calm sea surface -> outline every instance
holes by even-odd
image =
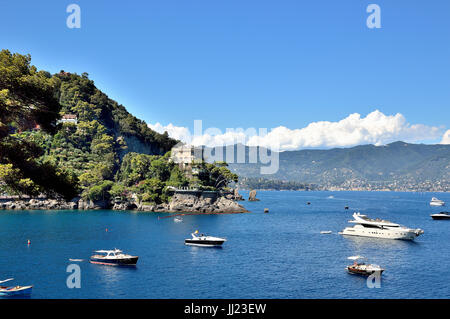
[[[168,214],[103,211],[0,211],[0,280],[15,277],[14,285],[34,285],[32,298],[450,298],[450,221],[432,221],[430,214],[444,209],[429,206],[430,197],[435,196],[450,204],[450,193],[342,192],[257,192],[261,202],[242,202],[252,213],[228,215],[184,216],[182,223],[175,223],[172,218],[157,219]],[[350,237],[344,237],[336,233],[347,226],[354,210],[412,227],[424,229],[425,233],[414,242]],[[368,288],[364,278],[347,274],[344,267],[352,262],[346,258],[353,255],[361,255],[385,268],[379,288]],[[117,248],[141,257],[136,268],[122,268],[90,264],[88,260],[93,250]],[[229,239],[222,248],[207,248],[184,246],[184,240],[196,229],[202,232]],[[81,266],[81,289],[69,289],[66,285],[69,258],[85,259],[77,264]],[[329,235],[319,234],[323,230],[334,231]],[[262,213],[265,207],[271,209],[269,214]],[[350,206],[350,210],[343,210],[346,205]]]

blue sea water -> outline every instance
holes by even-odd
[[[223,215],[184,216],[182,223],[175,223],[172,218],[157,219],[168,214],[105,211],[0,211],[0,280],[15,277],[14,285],[34,285],[32,298],[450,298],[450,221],[433,221],[430,214],[444,209],[428,206],[432,195],[450,203],[450,193],[342,192],[292,192],[260,191],[257,196],[260,202],[241,202],[252,213]],[[340,236],[336,233],[347,226],[354,210],[412,227],[424,229],[425,233],[413,242]],[[93,250],[116,248],[141,256],[136,268],[123,268],[91,264],[87,261]],[[344,267],[352,262],[346,258],[353,255],[361,255],[385,268],[379,288],[368,288],[365,278],[348,274]],[[185,246],[183,240],[196,230],[229,239],[222,248],[208,248]],[[81,269],[81,288],[68,289],[67,284],[69,258],[84,259],[79,265]],[[323,230],[332,230],[332,235],[319,234]],[[270,213],[264,215],[263,208],[270,208]],[[350,210],[343,210],[346,205],[350,206]]]

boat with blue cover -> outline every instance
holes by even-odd
[[[31,294],[33,286],[16,286],[12,287],[2,286],[0,285],[0,296],[26,296]],[[14,278],[4,280],[0,281],[0,284],[2,284],[6,282],[14,280]]]

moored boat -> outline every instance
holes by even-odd
[[[214,247],[221,246],[226,240],[225,238],[221,238],[217,237],[209,236],[202,234],[199,236],[197,236],[198,232],[199,231],[195,231],[195,232],[191,234],[193,238],[185,239],[185,245],[195,246],[210,247]]]
[[[385,270],[378,265],[372,264],[367,264],[363,262],[359,262],[357,261],[366,258],[362,256],[352,256],[347,259],[354,260],[353,264],[346,267],[347,271],[352,274],[362,275],[363,276],[369,276],[375,273],[381,274]]]
[[[436,198],[437,197],[432,197],[431,201],[430,202],[430,206],[444,206],[445,204],[445,202]]]
[[[435,220],[446,220],[450,219],[450,212],[440,212],[440,213],[429,215]]]
[[[0,296],[26,296],[31,294],[33,286],[13,286],[15,287],[0,286]],[[10,281],[11,281],[15,278],[12,278],[1,281],[0,280],[0,284]]]
[[[413,229],[385,220],[379,219],[372,219],[360,213],[354,213],[353,216],[354,220],[350,220],[349,223],[357,224],[352,227],[347,227],[341,232],[338,233],[342,235],[357,236],[389,239],[413,240],[425,232],[421,228]]]
[[[112,250],[101,250],[95,251],[96,254],[90,257],[90,263],[97,264],[107,265],[120,266],[132,266],[136,265],[139,257],[125,254],[119,249]]]
[[[174,218],[174,222],[178,223],[183,221],[182,217],[177,216],[175,217]]]

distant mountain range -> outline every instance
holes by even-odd
[[[236,163],[237,158],[236,153],[237,146],[235,145],[234,163],[228,159],[230,169],[246,181],[250,177],[254,185],[255,178],[260,179],[264,185],[269,180],[287,181],[314,185],[319,189],[342,190],[386,190],[409,191],[450,191],[450,145],[438,145],[411,144],[399,141],[384,146],[364,145],[348,148],[337,148],[326,150],[311,150],[287,151],[279,153],[279,169],[275,174],[263,175],[260,171],[261,166],[268,166],[260,163],[249,163],[249,152],[253,149],[249,147],[245,147],[245,163]],[[258,148],[252,148],[257,152],[261,150]],[[265,149],[261,149],[264,154]],[[224,152],[226,157],[226,148]]]

